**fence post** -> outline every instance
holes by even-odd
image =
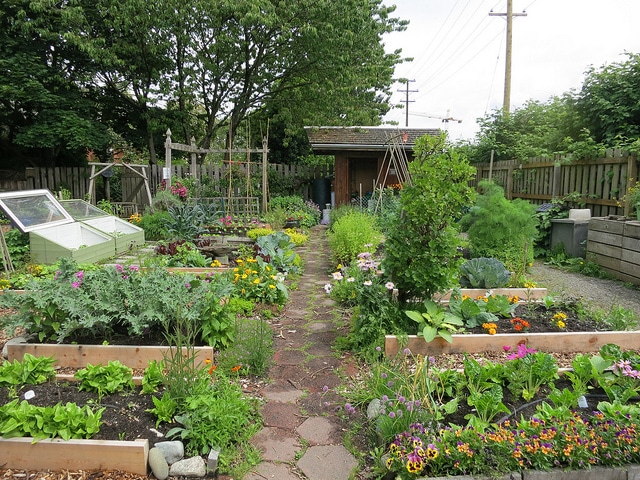
[[[168,185],[171,185],[171,132],[168,128],[166,132],[165,149],[165,168],[163,171],[162,179],[166,179]]]
[[[268,175],[267,138],[268,137],[264,136],[262,142],[262,214],[267,212],[268,186]]]
[[[552,191],[551,193],[552,199],[560,197],[561,185],[562,174],[562,170],[561,161],[560,163],[556,157],[554,160],[553,172],[552,185]]]
[[[197,178],[197,155],[195,149],[197,148],[196,143],[195,137],[192,136],[190,140],[190,144],[193,148],[194,149],[191,154],[190,157],[191,162],[190,165],[190,174],[193,178]]]

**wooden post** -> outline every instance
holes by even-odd
[[[268,153],[267,144],[267,137],[264,135],[262,143],[262,213],[266,213],[267,209],[268,191],[268,164],[267,151]]]
[[[628,173],[626,183],[626,187],[625,194],[632,186],[639,184],[637,159],[634,154],[628,157],[627,171]],[[630,217],[633,206],[630,201],[627,200],[624,204],[624,211],[623,213],[625,217]]]
[[[197,157],[195,149],[197,148],[196,143],[195,137],[192,136],[190,140],[190,144],[194,149],[191,154],[190,156],[191,160],[190,169],[190,174],[192,178],[196,178],[197,172]]]
[[[488,179],[490,183],[492,180],[492,176],[494,157],[494,149],[491,150],[490,161]]]
[[[171,183],[171,132],[168,128],[166,132],[165,149],[165,166],[166,170],[163,171],[163,179],[166,180],[168,185],[172,184]]]
[[[559,198],[561,190],[562,170],[561,162],[557,158],[554,162],[553,172],[552,189],[552,198]]]

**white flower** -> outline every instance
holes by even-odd
[[[326,285],[325,283],[324,289],[327,294],[330,294],[332,290],[332,285],[328,283]]]
[[[370,280],[366,280],[368,281],[364,281],[364,285],[366,286],[370,286],[372,285],[372,281]]]
[[[355,278],[353,277],[349,277],[347,280],[347,282],[351,283],[355,282]]]
[[[334,272],[332,275],[334,280],[342,280],[343,278],[342,273],[340,272]]]
[[[385,286],[388,290],[392,290],[396,287],[395,286],[393,282],[387,282],[385,285]]]

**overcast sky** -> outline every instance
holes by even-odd
[[[452,139],[473,138],[478,130],[476,119],[502,107],[504,93],[506,26],[506,17],[489,16],[489,12],[506,13],[507,0],[385,0],[384,4],[397,6],[394,16],[411,21],[406,31],[384,36],[387,51],[401,48],[405,57],[414,57],[413,62],[398,65],[395,77],[416,80],[409,83],[409,107],[409,127],[447,128]],[[586,69],[626,60],[625,52],[640,53],[640,34],[637,29],[640,16],[640,0],[513,0],[513,13],[528,15],[514,17],[511,94],[511,109],[519,108],[529,99],[546,101],[553,96],[581,89]],[[403,108],[393,110],[384,118],[405,125],[405,84],[396,84],[393,91],[392,103],[402,103]],[[423,115],[454,118],[463,122],[451,121],[443,124],[441,118],[430,118]]]

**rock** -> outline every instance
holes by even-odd
[[[149,450],[148,459],[148,463],[151,470],[154,476],[158,480],[166,480],[169,475],[169,467],[167,462],[162,451],[158,448],[154,447]]]
[[[206,474],[206,468],[204,459],[198,456],[181,460],[171,465],[169,472],[171,476],[200,477],[204,477]]]
[[[28,339],[26,337],[22,336],[16,336],[16,337],[9,339],[5,344],[2,349],[2,354],[1,352],[2,358],[3,358],[7,359],[8,357],[7,345],[12,344],[19,344],[28,343]]]
[[[180,441],[165,441],[163,442],[156,442],[155,447],[161,450],[168,464],[172,464],[184,458],[184,444]]]
[[[371,401],[367,407],[367,418],[370,420],[376,419],[380,414],[381,410],[381,400],[376,398]]]

